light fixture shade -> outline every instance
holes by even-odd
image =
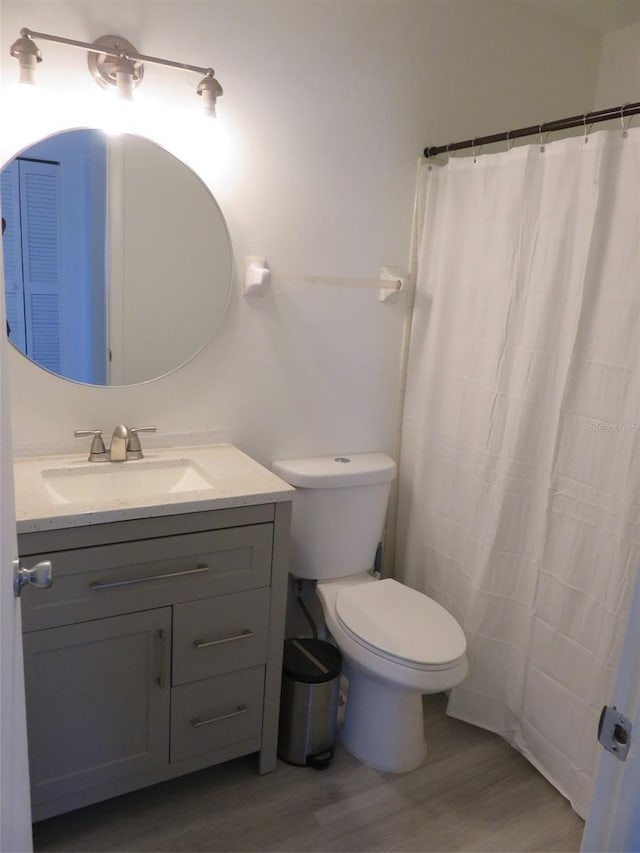
[[[202,98],[202,107],[206,114],[212,117],[216,117],[216,101],[223,93],[222,87],[212,74],[207,74],[199,83],[196,91]]]
[[[10,51],[10,55],[18,60],[20,72],[19,77],[19,84],[35,85],[35,69],[38,63],[42,61],[42,54],[33,40],[25,36],[22,36],[12,44]]]

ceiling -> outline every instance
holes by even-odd
[[[640,22],[640,0],[518,0],[543,12],[559,17],[578,25],[602,34]]]

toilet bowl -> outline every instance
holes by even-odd
[[[407,772],[419,766],[426,757],[421,694],[444,691],[460,683],[467,674],[466,641],[462,630],[454,618],[432,599],[391,579],[379,580],[367,573],[317,584],[317,593],[323,608],[327,627],[343,656],[345,674],[349,682],[349,693],[341,735],[342,742],[353,755],[368,765],[387,772]]]
[[[355,757],[381,771],[404,772],[417,768],[426,757],[421,694],[447,690],[460,683],[467,674],[466,641],[462,629],[450,613],[429,597],[392,579],[378,580],[369,573],[383,528],[390,486],[397,470],[392,459],[381,452],[273,462],[273,471],[296,488],[292,516],[292,548],[290,572],[295,577],[315,580],[327,627],[342,654],[349,690],[341,738],[345,746]]]

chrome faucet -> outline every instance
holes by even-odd
[[[119,424],[114,428],[109,453],[109,459],[113,462],[119,462],[127,460],[128,445],[131,434],[129,428],[123,424]]]
[[[100,462],[104,461],[121,462],[129,460],[142,459],[143,455],[138,434],[140,432],[156,432],[156,426],[130,428],[123,424],[119,424],[114,429],[109,450],[105,448],[102,437],[101,430],[75,430],[73,434],[77,437],[89,435],[93,436],[91,448],[88,459],[92,462]]]

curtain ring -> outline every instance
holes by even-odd
[[[539,136],[539,150],[542,154],[545,150],[545,145],[543,139],[542,129],[543,125],[539,124],[538,128]]]
[[[477,154],[475,148],[473,150],[473,163],[476,164],[477,162],[477,158],[481,153],[483,147],[481,144],[478,149]]]
[[[510,138],[510,131],[507,131],[506,134],[507,151],[510,151],[512,147],[513,142]]]
[[[588,143],[589,139],[588,133],[589,133],[587,126],[587,114],[584,114],[583,118],[584,136],[584,144]]]
[[[620,108],[620,114],[622,134],[622,138],[627,138],[628,134],[627,129],[624,122],[624,110],[627,104],[623,104]]]

